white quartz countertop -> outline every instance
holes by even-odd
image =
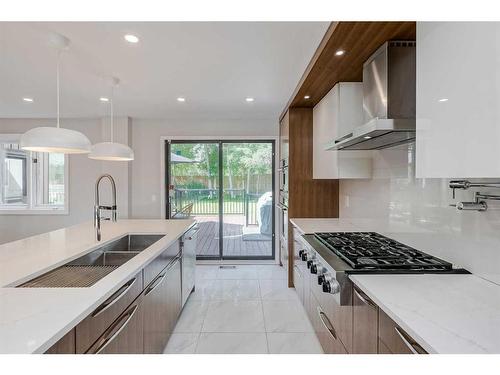
[[[120,220],[115,223],[106,222],[102,227],[102,242],[96,242],[93,224],[89,222],[5,244],[0,247],[0,353],[43,353],[117,290],[127,280],[159,255],[167,247],[180,237],[195,222],[192,220]],[[163,238],[118,268],[89,288],[15,288],[13,287],[79,257],[110,241],[130,233],[141,234],[166,234]]]
[[[429,353],[500,353],[500,286],[473,275],[451,275],[424,274],[420,275],[350,275],[352,281]]]
[[[351,275],[349,278],[425,349],[431,353],[500,353],[500,285],[472,274],[428,274],[394,275]],[[400,235],[419,236],[426,241],[433,241],[426,229],[400,223],[388,222],[366,219],[345,219],[307,218],[305,219],[290,219],[291,223],[303,234],[333,231],[374,231],[390,237],[396,237]]]

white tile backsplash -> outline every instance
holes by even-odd
[[[500,283],[500,202],[488,201],[488,212],[467,211],[459,211],[449,205],[461,201],[472,201],[475,190],[500,194],[500,190],[490,189],[470,189],[466,191],[457,191],[455,201],[448,186],[449,179],[415,179],[415,144],[408,144],[389,149],[373,151],[373,180],[340,180],[340,217],[352,219],[374,219],[386,228],[399,228],[390,235],[395,239],[421,250],[449,261],[489,280]]]

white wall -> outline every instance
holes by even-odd
[[[500,203],[488,202],[489,208],[487,212],[462,212],[449,205],[458,201],[473,201],[474,188],[467,191],[458,191],[454,201],[446,179],[415,179],[415,159],[414,144],[411,144],[374,152],[373,169],[373,180],[340,180],[340,218],[373,219],[391,232],[392,237],[418,249],[449,261],[485,278],[500,283]],[[480,191],[488,192],[487,188]]]
[[[131,218],[160,218],[161,214],[162,156],[162,150],[164,146],[161,142],[161,137],[173,136],[177,137],[219,137],[230,136],[246,138],[267,136],[275,138],[278,134],[278,128],[277,121],[269,120],[150,120],[140,120],[134,119],[132,123],[132,144],[135,154],[135,159],[131,166],[132,170],[131,177]]]
[[[3,243],[87,221],[92,219],[94,199],[94,184],[98,176],[103,173],[111,173],[117,182],[119,217],[128,217],[129,211],[128,188],[129,184],[128,165],[120,163],[102,162],[88,159],[87,155],[69,155],[69,215],[4,215],[0,214],[0,243]],[[103,135],[109,132],[109,123],[100,119],[65,119],[61,122],[63,127],[80,131],[89,137],[92,143],[102,142]],[[20,134],[34,127],[41,126],[54,126],[54,119],[0,119],[0,133]],[[116,119],[115,128],[115,140],[122,142],[128,142],[128,125],[129,119]],[[103,203],[109,195],[109,187],[103,185]]]

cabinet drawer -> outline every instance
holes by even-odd
[[[85,353],[88,349],[119,316],[136,298],[143,290],[142,270],[122,286],[110,297],[80,323],[76,327],[76,353]]]
[[[104,332],[98,339],[86,352],[86,354],[143,354],[143,315],[142,296],[140,296],[132,302]]]
[[[317,299],[312,293],[310,298],[310,306],[311,322],[315,332],[321,344],[323,349],[326,354],[347,354],[347,351],[343,345],[334,326]]]
[[[379,341],[383,343],[385,347],[381,349],[383,350],[387,349],[391,354],[427,354],[427,352],[404,331],[386,314],[381,309],[379,312]]]
[[[341,305],[340,300],[340,294],[323,293],[322,285],[318,285],[316,274],[311,274],[310,281],[311,298],[314,297],[333,326],[338,337],[349,353],[352,349],[352,305]]]
[[[167,265],[173,261],[175,257],[179,254],[180,250],[180,241],[177,240],[172,244],[148,265],[144,269],[144,285],[148,285],[152,280],[156,278],[159,273],[167,267]]]
[[[353,289],[353,353],[358,354],[376,354],[378,350],[378,306],[367,296],[361,291],[355,287]]]

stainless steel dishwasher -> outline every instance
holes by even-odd
[[[195,284],[196,253],[197,233],[200,226],[195,225],[185,233],[182,238],[182,256],[181,260],[182,272],[182,307],[185,304],[190,294],[194,290]]]

